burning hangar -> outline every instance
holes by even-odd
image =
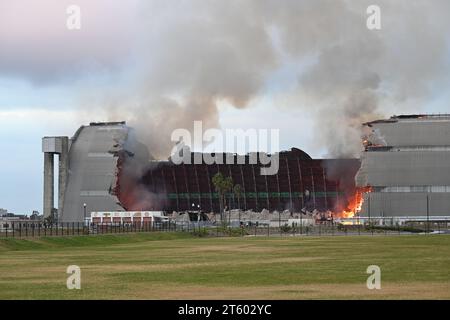
[[[43,137],[44,167],[44,215],[49,216],[57,212],[60,222],[81,222],[90,212],[156,210],[181,212],[191,210],[193,205],[205,212],[219,212],[219,199],[212,183],[212,177],[218,172],[232,177],[234,183],[242,185],[242,196],[237,199],[233,193],[226,194],[228,207],[258,212],[264,209],[271,211],[310,212],[324,212],[343,218],[357,216],[362,219],[373,218],[407,220],[450,220],[450,115],[414,115],[394,117],[363,124],[365,149],[360,159],[313,159],[303,151],[295,148],[279,153],[279,169],[277,175],[260,175],[260,164],[251,164],[247,161],[243,164],[174,164],[170,159],[162,161],[152,159],[146,147],[138,142],[132,129],[123,122],[94,123],[80,127],[72,138],[62,137]],[[53,168],[55,154],[59,157],[58,191],[58,209],[54,208],[54,183]]]
[[[356,176],[357,187],[369,188],[370,192],[366,192],[363,196],[364,200],[360,213],[361,217],[376,219],[396,218],[400,220],[408,220],[420,221],[431,220],[435,221],[444,220],[450,220],[450,115],[404,115],[394,116],[389,119],[374,121],[363,124],[364,135],[363,142],[365,149],[361,157],[361,167]]]

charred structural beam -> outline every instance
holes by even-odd
[[[260,164],[227,164],[185,164],[177,165],[169,161],[159,161],[146,172],[141,180],[148,192],[156,195],[153,199],[161,199],[148,204],[148,210],[183,211],[192,209],[192,204],[206,212],[219,212],[219,199],[212,183],[212,178],[217,172],[221,172],[224,176],[231,176],[234,183],[242,185],[243,193],[239,202],[231,192],[226,195],[228,207],[259,211],[263,209],[280,211],[287,210],[298,212],[302,210],[312,211],[316,209],[320,211],[345,209],[345,202],[341,199],[346,199],[355,192],[355,175],[360,165],[359,159],[313,159],[303,151],[294,148],[290,151],[280,152],[280,167],[277,175],[267,176],[260,175]],[[151,177],[162,177],[163,182]]]

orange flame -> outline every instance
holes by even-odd
[[[349,218],[353,217],[358,213],[361,211],[364,200],[363,194],[368,193],[372,191],[372,189],[370,186],[368,187],[357,188],[356,192],[349,200],[348,208],[340,213],[340,216],[344,218]]]

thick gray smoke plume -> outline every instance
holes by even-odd
[[[144,136],[153,156],[166,157],[171,149],[170,134],[174,128],[191,128],[193,120],[204,120],[204,127],[217,127],[219,116],[217,105],[218,101],[226,101],[238,108],[244,108],[252,98],[265,93],[265,84],[272,74],[287,61],[303,66],[298,75],[297,90],[288,93],[296,102],[296,106],[312,114],[315,121],[312,125],[319,146],[325,146],[332,157],[356,156],[360,150],[360,123],[397,112],[418,112],[422,104],[445,85],[448,72],[448,39],[450,2],[446,0],[417,0],[375,1],[381,7],[382,30],[370,30],[366,28],[367,8],[374,1],[356,0],[263,0],[215,1],[194,0],[190,1],[143,1],[139,10],[140,28],[137,32],[136,43],[134,86],[129,92],[109,93],[108,111],[114,118],[118,116],[128,118],[130,124],[136,127],[140,137]]]

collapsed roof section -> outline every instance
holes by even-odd
[[[365,146],[370,148],[383,146],[398,147],[422,147],[427,148],[450,145],[450,115],[445,114],[441,115],[423,115],[395,116],[385,120],[378,120],[370,122],[364,124],[364,128],[366,135],[364,139]]]

